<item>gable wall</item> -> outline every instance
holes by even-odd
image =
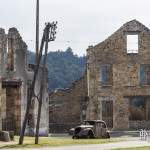
[[[100,106],[99,97],[110,97],[113,101],[113,114],[114,128],[125,129],[129,128],[129,121],[128,114],[129,116],[128,104],[128,100],[124,96],[143,95],[149,95],[150,86],[140,86],[139,81],[139,72],[140,64],[150,64],[150,31],[144,26],[135,20],[127,23],[111,36],[103,42],[99,44],[94,47],[90,47],[87,51],[88,65],[88,93],[90,99],[90,103],[88,107],[87,113],[88,119],[101,119],[102,116]],[[104,87],[101,86],[100,79],[100,66],[104,64],[111,64],[113,67],[113,85]],[[127,54],[126,47],[126,33],[137,33],[139,36],[139,54]],[[131,80],[129,83],[129,79]]]

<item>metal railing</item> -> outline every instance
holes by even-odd
[[[150,130],[150,121],[146,121],[145,120],[141,121],[129,121],[129,128],[132,129],[137,130],[142,129],[146,129]]]

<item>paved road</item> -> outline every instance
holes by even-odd
[[[32,149],[23,149],[26,150],[38,150],[36,149],[41,150],[109,150],[119,148],[128,148],[137,147],[150,146],[150,142],[143,141],[137,140],[135,141],[127,141],[112,143],[105,144],[101,144],[85,145],[72,146],[58,147],[49,147]]]

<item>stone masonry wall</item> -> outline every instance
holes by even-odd
[[[99,44],[93,47],[89,47],[87,50],[87,55],[88,61],[87,59],[88,66],[87,64],[88,71],[87,69],[88,81],[88,95],[90,100],[87,111],[87,118],[92,119],[102,119],[101,111],[99,108],[100,102],[98,99],[101,97],[108,97],[113,100],[113,129],[129,129],[129,114],[128,99],[125,97],[132,96],[146,96],[150,95],[149,90],[150,92],[150,86],[141,86],[139,82],[139,76],[140,64],[150,64],[150,30],[136,20],[132,21],[128,22],[107,39]],[[112,65],[113,84],[109,86],[102,86],[100,79],[100,67],[105,64]],[[139,38],[139,52],[136,54],[127,54],[127,34],[138,34]]]
[[[46,68],[46,78],[44,80],[45,85],[44,87],[43,98],[41,111],[40,126],[39,135],[48,135],[49,131],[49,102],[48,87],[48,71]],[[43,67],[40,67],[37,78],[35,91],[35,95],[39,96],[41,84],[41,78],[43,77],[42,75]],[[37,121],[37,117],[38,113],[37,115],[38,109],[38,103],[37,98],[34,103],[34,112],[33,110],[34,115],[34,119],[35,125]]]
[[[1,29],[0,27],[0,76],[3,76],[5,73],[7,67],[6,63],[7,51],[6,53],[7,49],[6,47],[7,43],[7,39],[4,29]]]
[[[84,112],[86,105],[85,107],[87,100],[87,80],[85,75],[84,77],[79,80],[75,81],[72,86],[68,89],[63,89],[55,90],[57,91],[51,93],[49,99],[50,97],[50,103],[49,122],[51,123],[55,123],[55,127],[56,126],[60,124],[64,124],[64,128],[67,128],[67,124],[68,125],[74,124],[72,125],[79,124],[83,121],[84,118],[85,120],[85,112]],[[57,132],[57,128],[55,131]],[[50,130],[51,132],[51,127]]]
[[[20,35],[17,29],[15,28],[10,28],[8,32],[8,63],[7,78],[11,80],[12,79],[19,80],[17,79],[22,80],[21,95],[20,100],[21,98],[20,104],[21,110],[20,119],[21,123],[22,123],[25,113],[27,101],[27,91],[28,87],[27,70],[27,64],[26,60],[27,46]]]
[[[3,81],[8,82],[7,87],[3,85],[3,97],[5,97],[5,102],[10,105],[6,108],[5,113],[9,114],[10,116],[11,112],[11,107],[9,107],[12,102],[12,110],[15,109],[14,113],[13,114],[15,121],[15,125],[17,129],[17,133],[19,133],[25,114],[27,102],[28,94],[28,90],[30,87],[31,82],[33,77],[33,70],[28,71],[27,58],[27,47],[26,43],[22,40],[22,38],[16,28],[10,28],[8,32],[8,35],[6,35],[4,30],[0,28],[0,77],[1,75]],[[44,99],[44,103],[42,109],[42,116],[40,128],[40,132],[42,131],[43,135],[48,135],[48,120],[49,116],[48,111],[48,105],[49,101],[48,100],[48,96],[47,85],[45,86]],[[36,90],[39,89],[40,85],[40,81],[41,77],[40,72],[38,75],[38,79],[36,83],[36,88],[35,92],[39,94],[39,91]],[[35,106],[31,108],[34,116],[32,117],[36,119],[37,113],[37,105],[35,105]],[[16,88],[11,86],[12,82],[14,84],[18,82],[21,82],[21,86]],[[5,117],[4,115],[3,119],[7,119]],[[7,53],[7,49],[8,47],[8,51]],[[1,89],[0,92],[1,94]],[[4,108],[6,107],[1,107]],[[35,130],[35,125],[34,128]]]
[[[2,85],[0,80],[0,130],[2,130],[2,115],[1,117],[2,109]]]
[[[6,90],[4,89],[2,89],[2,83],[0,79],[0,130],[2,130],[2,119],[6,117]]]

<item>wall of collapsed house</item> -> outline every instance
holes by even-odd
[[[57,133],[68,132],[70,128],[71,128],[81,123],[86,117],[86,108],[88,100],[87,95],[87,83],[86,74],[85,76],[78,80],[74,82],[70,88],[68,89],[59,89],[49,94],[50,101],[49,108],[50,108],[49,113],[50,132],[51,133]]]
[[[0,27],[0,129],[2,129],[2,119],[6,117],[6,110],[5,112],[6,108],[6,93],[5,89],[2,89],[2,77],[3,77],[5,73],[6,61],[6,44],[7,42],[5,33],[4,29],[1,29]]]
[[[29,71],[27,63],[27,46],[20,35],[16,28],[10,28],[7,36],[2,28],[0,31],[0,75],[2,79],[2,85],[4,92],[5,90],[6,104],[6,116],[1,118],[8,120],[5,122],[6,124],[10,117],[14,122],[14,127],[17,134],[20,132],[21,126],[22,123],[24,118],[26,107],[30,85],[33,77],[33,70]],[[45,84],[44,99],[44,104],[42,108],[42,115],[44,115],[45,120],[42,120],[42,122],[40,126],[40,134],[44,135],[48,135],[48,118],[49,120],[48,113],[48,103],[47,99],[48,97],[47,84]],[[37,105],[34,105],[35,104],[37,103],[37,99],[33,106],[31,109],[32,114],[29,115],[32,116],[32,122],[34,122],[34,126],[27,125],[27,128],[26,133],[29,134],[34,134],[35,132],[35,124],[37,116]],[[41,77],[41,72],[39,72],[38,75],[38,80],[36,83],[36,88],[35,93],[39,92],[40,85],[39,80]],[[10,110],[15,109],[14,113]],[[19,86],[18,83],[22,83]],[[49,82],[44,81],[47,83]],[[44,106],[47,105],[47,107]]]
[[[2,130],[2,119],[6,117],[6,93],[5,89],[2,89],[2,83],[0,78],[0,130]]]
[[[141,84],[142,77],[142,73],[141,71],[142,65],[150,65],[150,30],[138,21],[134,20],[123,25],[123,26],[107,39],[99,44],[93,47],[89,47],[87,50],[87,58],[88,68],[87,72],[88,76],[88,95],[90,100],[87,111],[87,119],[101,119],[105,120],[110,127],[114,129],[125,130],[130,128],[134,129],[143,128],[148,128],[150,122],[149,118],[141,120],[131,120],[132,113],[130,110],[133,99],[140,99],[146,102],[147,107],[146,108],[147,115],[149,116],[150,108],[148,104],[150,100],[150,96],[149,92],[150,90],[149,81],[145,84]],[[138,35],[138,52],[134,53],[127,53],[127,35]],[[142,105],[138,103],[140,110],[145,109]],[[106,77],[102,77],[103,73],[106,73]],[[107,73],[103,71],[106,69]],[[148,77],[150,74],[145,75]],[[103,82],[107,80],[107,83]],[[109,113],[110,109],[112,111]]]
[[[40,119],[40,133],[38,134],[43,135],[47,134],[48,136],[49,130],[49,103],[48,86],[48,72],[47,68],[45,68],[46,70],[45,69],[46,75],[46,77],[44,81],[45,85],[44,86],[43,98],[41,114],[42,117]],[[36,83],[35,88],[35,96],[37,96],[38,96],[38,98],[36,97],[34,99],[32,102],[32,108],[34,108],[30,110],[30,115],[34,116],[33,117],[33,124],[35,125],[37,120],[37,116],[38,102],[39,98],[40,86],[38,85],[41,85],[41,79],[43,76],[42,77],[42,72],[44,68],[41,66],[40,66],[38,74]],[[30,85],[31,83],[31,82],[33,75],[34,70],[36,66],[32,64],[29,64],[28,67],[28,80]],[[31,125],[32,127],[32,122]]]

